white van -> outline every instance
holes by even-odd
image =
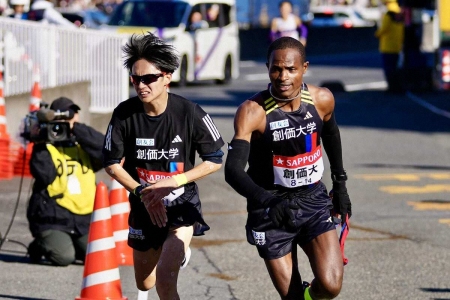
[[[117,32],[130,34],[135,33],[141,34],[149,31],[176,47],[180,54],[181,60],[180,68],[173,74],[172,82],[181,86],[189,82],[204,80],[214,80],[218,83],[228,83],[239,76],[238,62],[239,64],[240,47],[238,29],[238,24],[236,20],[236,9],[234,0],[212,0],[208,1],[190,0],[128,0],[123,2],[114,10],[106,28],[115,30]],[[193,18],[198,18],[197,22],[192,22]]]

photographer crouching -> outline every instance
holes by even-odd
[[[34,238],[28,248],[31,263],[39,263],[43,256],[54,265],[61,266],[66,266],[78,260],[84,261],[87,247],[89,229],[96,191],[96,172],[102,168],[102,150],[104,135],[89,126],[78,122],[80,107],[68,98],[60,97],[52,102],[49,109],[43,108],[31,117],[27,115],[29,132],[25,132],[24,137],[34,143],[33,149],[30,161],[30,171],[35,180],[27,211],[27,218],[29,222],[29,228]]]

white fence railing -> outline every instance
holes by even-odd
[[[102,113],[110,112],[122,101],[129,97],[129,81],[127,71],[123,66],[122,55],[122,47],[127,40],[127,36],[109,32],[81,29],[66,29],[51,25],[46,25],[38,22],[17,20],[10,18],[0,18],[0,51],[3,55],[4,89],[5,97],[30,92],[33,81],[39,73],[40,88],[49,88],[77,82],[91,81],[91,112]]]

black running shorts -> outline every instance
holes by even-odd
[[[194,225],[194,236],[204,235],[204,232],[210,229],[203,219],[201,208],[201,203],[196,189],[188,192],[192,194],[189,201],[184,201],[178,204],[166,207],[168,219],[167,226],[160,228],[153,224],[147,211],[144,204],[134,198],[130,200],[131,209],[128,221],[129,226],[128,241],[129,246],[139,251],[146,251],[152,248],[156,250],[162,246],[167,237],[169,228]]]
[[[325,186],[321,181],[309,188],[292,191],[277,191],[273,194],[283,198],[287,198],[291,201],[295,201],[301,208],[294,212],[297,226],[296,230],[291,232],[274,226],[267,215],[266,210],[261,209],[249,212],[246,227],[247,241],[251,244],[256,246],[261,258],[266,259],[276,259],[284,256],[292,251],[293,244],[304,245],[320,235],[331,230],[335,230],[335,225],[333,222],[330,212],[332,208],[332,203]]]

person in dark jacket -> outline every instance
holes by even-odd
[[[84,261],[87,246],[89,229],[95,196],[96,186],[96,178],[95,173],[102,168],[102,147],[104,138],[103,134],[88,126],[78,122],[80,107],[68,98],[60,97],[52,102],[50,109],[57,112],[69,112],[68,116],[74,116],[69,120],[60,120],[70,124],[71,132],[66,140],[55,142],[43,141],[34,143],[33,149],[30,161],[30,171],[35,180],[27,211],[27,216],[30,230],[34,239],[29,245],[28,250],[31,262],[36,263],[40,262],[43,256],[54,265],[61,266],[66,266],[77,260]]]

